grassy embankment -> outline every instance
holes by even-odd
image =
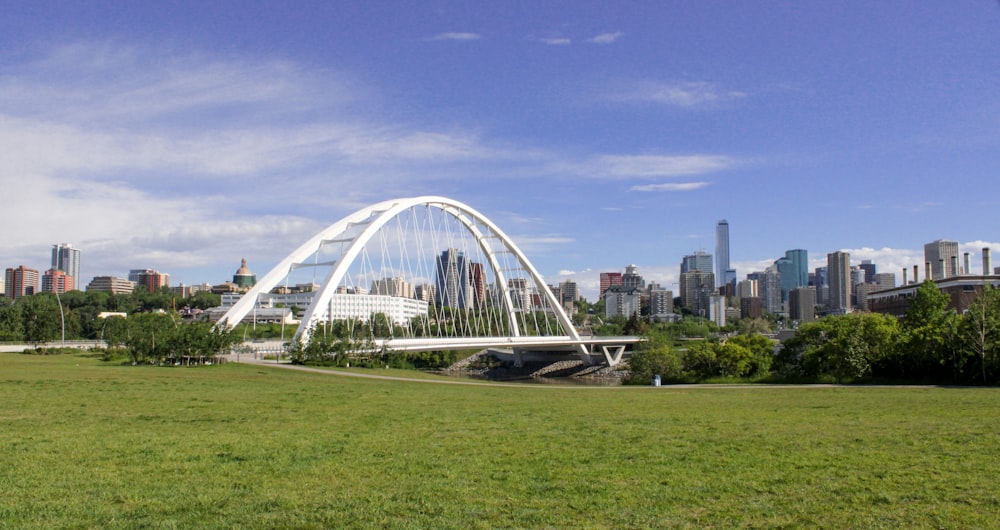
[[[435,528],[556,527],[994,527],[1000,516],[1000,389],[887,388],[718,388],[700,389],[441,385],[351,378],[245,365],[186,368],[113,366],[82,356],[33,356],[0,353],[0,528],[102,527],[412,527]]]

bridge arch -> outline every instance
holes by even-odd
[[[494,223],[482,214],[469,206],[453,199],[437,196],[423,196],[388,200],[360,209],[325,228],[288,255],[260,279],[253,288],[236,302],[223,316],[220,322],[230,326],[240,322],[256,307],[261,295],[268,293],[286,279],[290,273],[300,267],[323,265],[330,266],[330,270],[312,296],[311,302],[303,314],[295,335],[304,342],[308,340],[315,325],[332,318],[331,302],[352,266],[378,234],[406,212],[418,208],[434,209],[437,214],[452,220],[471,237],[491,272],[496,286],[496,299],[506,314],[510,338],[521,337],[526,331],[520,323],[516,313],[522,310],[512,297],[509,270],[498,254],[504,253],[514,257],[521,276],[527,276],[547,310],[552,312],[561,329],[557,334],[566,337],[580,356],[589,358],[589,353],[562,305],[520,248]],[[339,257],[329,262],[308,264],[305,260],[320,253],[328,245],[337,245],[341,249]]]

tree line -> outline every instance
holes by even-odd
[[[798,382],[884,382],[974,385],[992,385],[1000,383],[1000,290],[988,285],[967,310],[960,314],[947,307],[951,298],[931,281],[925,281],[917,290],[903,319],[877,313],[857,313],[827,317],[798,326],[795,335],[781,346],[753,331],[723,340],[711,339],[679,345],[668,324],[645,331],[648,341],[637,348],[630,361],[628,382],[648,385],[654,373],[673,382],[695,382],[719,378]]]
[[[72,291],[56,295],[46,292],[14,299],[0,298],[0,341],[32,343],[36,346],[57,341],[62,338],[64,326],[66,340],[96,340],[106,342],[105,358],[127,358],[134,363],[160,363],[191,359],[203,360],[225,353],[242,337],[239,331],[216,329],[211,322],[186,320],[176,311],[176,307],[205,309],[219,305],[219,295],[201,291],[190,297],[179,299],[166,287],[158,290],[114,295],[108,292]],[[100,313],[116,313],[111,316],[99,317]]]

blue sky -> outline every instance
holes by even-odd
[[[172,283],[218,283],[230,277],[244,255],[259,276],[316,231],[360,207],[394,197],[441,194],[465,202],[499,224],[528,254],[548,280],[576,279],[592,300],[600,273],[635,263],[646,278],[671,288],[682,256],[699,249],[714,252],[714,224],[723,217],[731,223],[732,259],[741,278],[794,248],[806,248],[815,267],[831,251],[845,249],[891,273],[923,261],[922,244],[940,238],[960,241],[978,272],[980,248],[1000,249],[996,232],[1000,167],[1000,6],[996,1],[570,2],[111,2],[0,2],[0,172],[6,199],[0,213],[0,267],[47,268],[51,244],[67,241],[83,249],[83,281],[100,274],[124,275],[130,268],[154,268],[172,274]]]

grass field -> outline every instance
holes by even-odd
[[[82,356],[33,356],[0,353],[0,528],[189,528],[194,527],[395,528],[626,528],[681,527],[988,528],[1000,522],[1000,389],[885,388],[616,388],[545,386],[473,386],[359,379],[247,365],[181,368],[115,366]]]

